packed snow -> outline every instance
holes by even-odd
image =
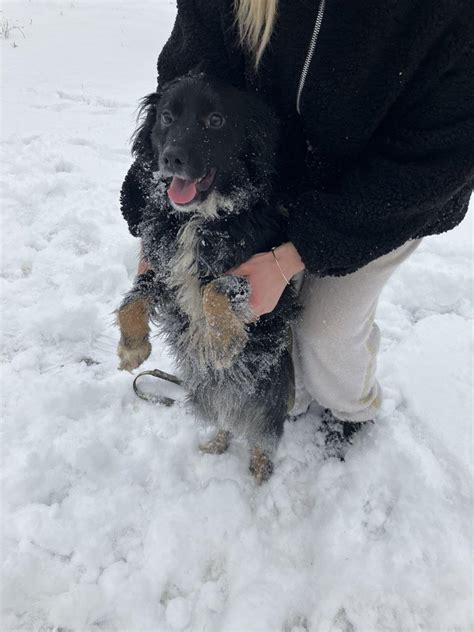
[[[386,398],[379,422],[357,439],[343,463],[324,459],[317,411],[286,425],[271,481],[258,489],[249,471],[246,448],[235,442],[228,453],[219,457],[200,454],[198,445],[204,434],[182,402],[169,409],[138,400],[131,389],[131,375],[117,370],[114,312],[135,274],[138,248],[119,212],[117,193],[130,162],[129,145],[138,99],[154,89],[156,56],[171,30],[176,6],[171,0],[18,0],[4,3],[1,11],[2,93],[2,334],[3,457],[2,630],[264,632],[472,631],[472,373],[472,217],[449,234],[428,238],[395,275],[382,296],[378,317],[383,334],[379,371]],[[174,369],[161,343],[157,340],[145,368]]]

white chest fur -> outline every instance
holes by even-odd
[[[189,317],[190,325],[187,334],[188,341],[194,348],[198,348],[204,339],[206,324],[202,301],[201,287],[198,277],[198,243],[200,236],[198,230],[204,219],[203,217],[192,217],[180,230],[177,237],[177,250],[171,262],[171,273],[168,282],[169,286],[176,290],[177,302],[182,311]]]

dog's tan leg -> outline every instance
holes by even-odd
[[[222,454],[227,451],[230,443],[231,435],[230,431],[223,430],[219,430],[213,439],[207,443],[199,445],[199,449],[204,453],[211,454]]]
[[[149,341],[149,307],[145,299],[142,298],[128,302],[118,310],[117,317],[117,321],[121,332],[121,336],[117,351],[120,361],[119,368],[130,371],[138,367],[149,357],[151,350],[151,345]]]
[[[265,452],[258,447],[254,447],[251,451],[251,455],[249,469],[255,478],[258,485],[259,485],[268,480],[272,474],[274,466],[272,462]]]
[[[245,324],[235,313],[228,297],[216,288],[213,281],[202,290],[203,309],[207,322],[206,342],[210,350],[211,357],[216,368],[227,368],[231,366],[235,357],[244,347],[248,338]]]

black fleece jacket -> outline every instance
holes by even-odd
[[[320,3],[316,0],[280,0],[276,27],[257,74],[251,60],[239,46],[233,14],[233,0],[178,0],[178,13],[172,33],[158,59],[158,85],[198,67],[243,88],[256,91],[273,105],[283,122],[280,155],[278,196],[289,210],[288,238],[294,243],[309,271],[319,275],[347,275],[412,238],[443,232],[456,226],[466,213],[474,176],[474,1],[468,0],[326,0],[323,20],[300,101],[300,115],[295,111],[298,87]],[[138,156],[126,177],[121,195],[122,211],[135,235],[146,198],[147,175]]]

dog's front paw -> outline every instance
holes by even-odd
[[[230,298],[225,294],[221,292],[215,282],[211,282],[203,290],[202,296],[203,302],[203,309],[207,323],[206,338],[205,342],[212,364],[218,369],[229,368],[233,363],[235,358],[244,348],[248,339],[248,334],[244,323],[234,311]]]
[[[149,341],[149,305],[142,297],[130,300],[126,300],[119,309],[117,313],[117,321],[120,329],[121,335],[120,341],[117,349],[117,353],[120,360],[119,369],[131,371],[141,365],[149,356],[151,352],[151,345]]]
[[[120,360],[119,367],[120,370],[125,370],[130,371],[141,365],[149,356],[152,348],[148,338],[146,338],[136,341],[131,341],[127,340],[122,337],[118,345],[117,353]]]
[[[250,460],[249,469],[255,478],[258,485],[259,485],[268,480],[272,475],[274,467],[272,462],[266,453],[262,451],[259,447],[254,447],[251,452],[251,456]]]
[[[248,279],[244,277],[233,275],[224,275],[216,279],[209,284],[213,287],[214,291],[225,295],[228,300],[232,310],[242,322],[247,323],[252,322],[255,316],[250,307],[249,301],[251,292],[251,288]]]

